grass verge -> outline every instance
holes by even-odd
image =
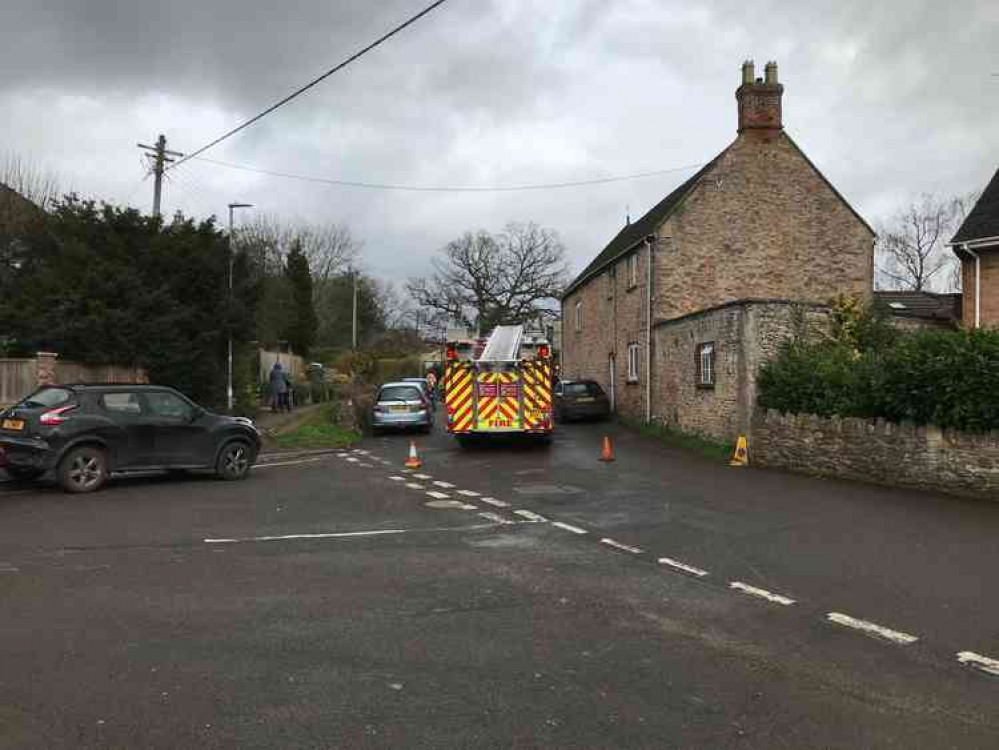
[[[621,419],[622,423],[633,428],[646,437],[652,438],[665,445],[697,453],[709,459],[728,461],[734,455],[735,443],[721,442],[677,431],[658,424],[649,425],[636,421]]]
[[[358,433],[333,423],[333,403],[328,403],[319,409],[306,420],[285,431],[280,432],[272,437],[273,444],[280,449],[319,448],[340,448],[353,446],[362,440]]]

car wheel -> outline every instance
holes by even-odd
[[[44,470],[40,469],[24,467],[11,467],[9,466],[4,469],[12,478],[22,481],[31,481],[39,478],[44,474]]]
[[[248,475],[253,459],[250,447],[244,441],[233,441],[225,445],[219,455],[216,467],[216,474],[222,479],[230,481],[243,479]]]
[[[91,492],[100,488],[106,481],[108,473],[106,455],[102,449],[90,446],[84,446],[70,450],[59,464],[58,477],[62,488],[67,492],[77,494]]]

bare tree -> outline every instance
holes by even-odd
[[[477,325],[482,331],[497,324],[519,322],[546,312],[549,308],[546,304],[559,296],[568,278],[564,247],[556,231],[532,223],[510,223],[497,236],[482,230],[475,233],[467,232],[441,249],[443,257],[433,260],[434,275],[429,278],[411,279],[406,286],[417,305],[439,311],[455,321]]]
[[[287,254],[297,242],[308,260],[313,281],[325,282],[342,273],[357,257],[362,245],[353,238],[349,227],[333,223],[315,224],[304,222],[285,222],[274,216],[260,215],[236,231],[238,240],[244,247],[253,248],[269,269],[280,269]]]
[[[880,286],[895,290],[933,291],[935,287],[946,290],[959,287],[959,265],[946,244],[955,232],[975,201],[974,195],[945,198],[924,193],[880,226],[876,254]]]
[[[12,153],[7,153],[0,161],[0,184],[4,185],[17,193],[23,198],[44,210],[50,207],[62,194],[59,180],[54,173],[34,166],[21,157]]]

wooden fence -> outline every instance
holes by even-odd
[[[140,368],[133,368],[110,365],[87,365],[69,361],[58,361],[56,354],[40,352],[34,358],[20,359],[0,359],[0,405],[7,405],[15,403],[31,393],[41,385],[59,383],[148,383],[147,373]]]

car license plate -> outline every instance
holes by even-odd
[[[396,412],[408,412],[408,406],[404,405],[395,405],[391,407],[391,411]]]
[[[25,424],[23,420],[15,419],[4,419],[1,424],[2,429],[17,431],[23,430]]]

